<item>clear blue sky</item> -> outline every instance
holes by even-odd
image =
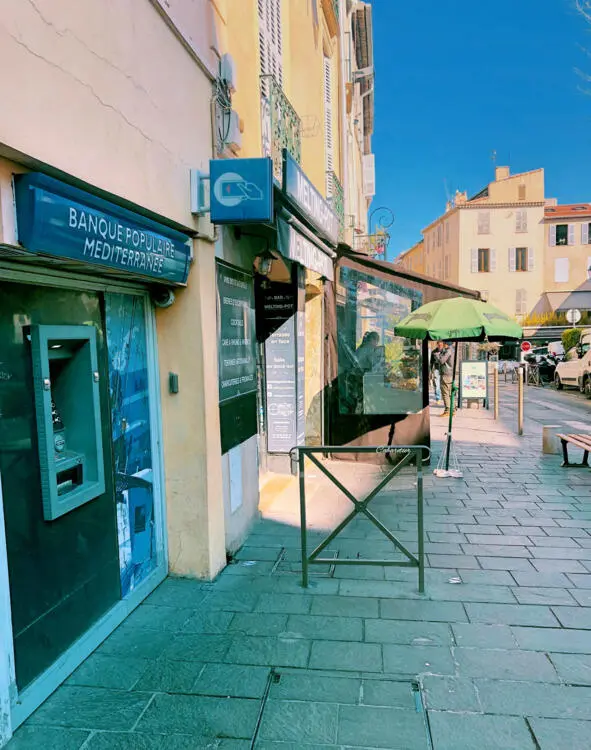
[[[373,0],[374,60],[376,73],[375,124],[373,147],[376,157],[377,192],[370,211],[385,204],[396,214],[388,254],[389,261],[420,238],[420,231],[445,210],[446,183],[451,194],[457,189],[475,193],[493,179],[492,150],[497,150],[497,165],[510,165],[512,173],[545,167],[546,197],[557,197],[560,202],[591,201],[591,95],[580,92],[587,84],[574,72],[577,67],[591,75],[591,28],[575,13],[573,0]],[[589,48],[588,57],[580,46]]]

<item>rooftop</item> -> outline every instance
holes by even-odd
[[[574,204],[569,204],[550,206],[546,206],[544,210],[545,218],[575,218],[583,216],[591,216],[591,203],[578,203]]]

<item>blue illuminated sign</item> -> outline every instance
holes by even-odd
[[[28,251],[110,268],[155,281],[172,284],[186,284],[192,255],[188,236],[151,219],[107,201],[97,196],[40,173],[30,173],[15,176],[16,206],[19,242]]]
[[[227,159],[210,161],[210,207],[212,224],[220,224],[264,223],[273,221],[273,191],[272,160],[268,158],[251,158],[249,159]]]
[[[283,191],[297,209],[303,218],[317,230],[319,236],[334,246],[338,244],[339,220],[328,203],[314,186],[298,164],[288,151],[284,149],[284,174]]]

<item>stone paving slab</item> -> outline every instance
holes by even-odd
[[[458,416],[456,449],[465,474],[462,480],[439,480],[425,473],[426,593],[418,594],[416,569],[379,566],[312,567],[310,588],[301,589],[297,493],[268,507],[245,545],[215,583],[168,578],[16,733],[8,750],[201,750],[377,750],[428,750],[427,718],[434,750],[589,750],[591,737],[591,473],[577,468],[561,473],[559,457],[540,455],[541,433],[530,425],[523,440],[485,411]],[[413,550],[417,548],[413,470],[406,470],[373,504],[375,512]],[[391,552],[391,545],[369,521],[359,518],[331,543],[331,555],[368,557]],[[326,482],[316,490],[322,498],[309,540],[316,545],[351,503],[334,500]],[[342,463],[333,470],[358,491],[381,475],[379,468]],[[444,424],[434,430],[441,438]]]

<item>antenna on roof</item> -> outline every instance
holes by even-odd
[[[446,195],[446,201],[449,203],[453,202],[452,201],[452,197],[449,188],[447,178],[444,178],[444,187]]]

